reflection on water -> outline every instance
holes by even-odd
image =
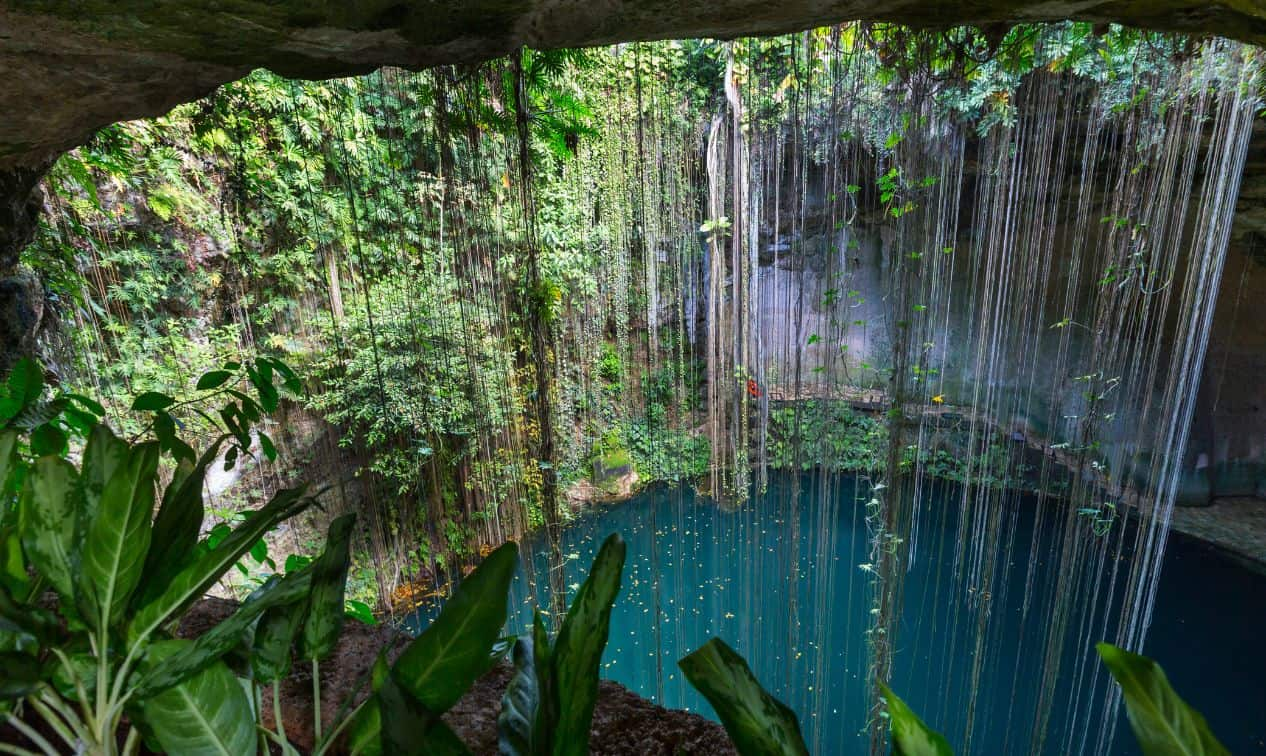
[[[563,533],[569,590],[575,591],[603,538],[618,530],[628,543],[628,560],[603,665],[605,676],[665,705],[715,715],[677,670],[675,661],[716,634],[746,656],[760,681],[800,715],[804,733],[815,754],[866,753],[867,669],[871,602],[863,506],[868,486],[849,477],[802,476],[798,506],[792,506],[790,476],[774,477],[767,493],[737,510],[727,510],[683,487],[659,488],[624,503],[595,510],[578,519]],[[1035,502],[1018,498],[1003,522],[1011,556],[995,589],[983,596],[954,573],[957,491],[927,487],[906,591],[893,688],[960,749],[970,720],[972,753],[1029,753],[1035,718],[1045,631],[1052,619],[1044,610],[1056,584],[1047,533],[1033,540]],[[1161,661],[1178,690],[1203,713],[1233,753],[1266,751],[1266,658],[1258,642],[1265,619],[1266,580],[1186,539],[1174,538],[1169,547],[1146,652]],[[1045,753],[1094,753],[1104,709],[1105,679],[1097,664],[1081,664],[1101,637],[1096,616],[1069,617],[1070,639],[1065,648]],[[520,631],[530,622],[532,607],[529,573],[545,576],[545,550],[539,541],[524,544],[525,565],[512,588],[511,631]],[[1111,753],[1136,753],[1122,715]],[[978,645],[981,600],[989,602],[989,620]]]

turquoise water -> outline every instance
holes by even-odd
[[[803,730],[815,754],[860,754],[866,751],[867,674],[870,601],[863,495],[869,488],[850,477],[805,476],[796,508],[791,505],[791,476],[775,477],[766,493],[737,511],[729,511],[683,487],[662,487],[582,516],[564,532],[568,579],[574,591],[599,544],[611,532],[620,532],[628,544],[628,559],[604,660],[603,675],[669,707],[715,715],[679,674],[675,661],[716,634],[745,655],[760,681],[800,715]],[[1046,526],[1035,540],[1036,502],[1016,496],[999,524],[1011,557],[998,567],[1006,578],[994,583],[982,647],[976,648],[980,601],[968,580],[954,574],[959,491],[928,486],[916,533],[894,668],[893,688],[962,753],[1031,753],[1038,708],[1051,712],[1044,753],[1097,753],[1108,685],[1089,645],[1105,636],[1103,615],[1089,608],[1119,602],[1124,582],[1120,534],[1092,546],[1086,580],[1067,588],[1079,597],[1070,620],[1053,702],[1039,703],[1037,689],[1057,570]],[[1261,649],[1266,579],[1177,536],[1169,544],[1145,652],[1161,661],[1178,690],[1202,712],[1233,753],[1266,752],[1266,656]],[[546,564],[541,542],[524,544],[525,567],[512,591],[512,630],[522,629],[532,616],[529,571],[544,577]],[[1136,753],[1122,714],[1109,753]],[[788,579],[794,558],[799,578]],[[963,749],[971,723],[970,749]]]

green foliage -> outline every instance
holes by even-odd
[[[578,591],[555,639],[551,642],[539,612],[535,614],[532,637],[518,639],[514,651],[515,674],[504,695],[498,725],[501,753],[520,756],[543,755],[559,756],[588,753],[590,725],[596,700],[601,659],[608,639],[610,612],[620,587],[626,547],[619,534],[611,534],[600,548],[587,578]]]
[[[255,749],[256,737],[251,704],[238,681],[224,662],[217,661],[160,694],[143,699],[138,708],[144,722],[152,732],[154,740],[165,751],[173,754],[210,755],[251,753]],[[189,641],[165,641],[154,645],[149,656],[159,663],[188,646]]]
[[[361,601],[350,599],[346,601],[345,610],[347,617],[355,619],[360,622],[367,625],[373,625],[378,624],[377,618],[374,616],[372,608],[367,604]]]
[[[292,648],[302,628],[307,612],[306,602],[300,601],[289,605],[273,607],[263,614],[255,629],[250,657],[253,678],[262,684],[273,683],[289,675],[292,668]]]
[[[295,654],[315,665],[332,650],[342,628],[354,516],[348,515],[332,521],[324,551],[316,560],[288,559],[286,575],[272,575],[228,618],[193,641],[171,639],[170,631],[183,612],[245,555],[257,549],[262,534],[312,503],[303,488],[284,490],[234,528],[214,529],[207,539],[173,550],[158,547],[199,534],[203,509],[201,494],[206,467],[217,458],[215,446],[191,462],[173,446],[168,453],[179,462],[154,516],[160,441],[128,443],[98,422],[87,436],[80,467],[51,454],[32,460],[21,429],[0,426],[0,524],[20,523],[17,537],[2,540],[6,579],[0,591],[0,637],[7,674],[0,703],[26,699],[69,749],[111,755],[125,742],[133,749],[141,732],[153,748],[173,753],[250,753],[258,746],[256,708],[226,658],[249,658],[254,685],[276,684],[290,671]],[[375,674],[373,694],[366,703],[338,719],[334,731],[321,733],[319,697],[315,701],[316,754],[329,751],[347,727],[359,753],[465,753],[465,748],[438,719],[494,661],[518,551],[512,542],[493,552],[461,585],[434,624],[406,648],[396,664]],[[578,609],[574,638],[561,642],[582,657],[605,644],[605,631],[598,641],[590,610]],[[11,417],[20,417],[44,400],[26,369],[18,379],[22,402]],[[137,404],[140,412],[168,413],[177,403],[152,395]],[[58,617],[37,603],[46,585],[59,591]],[[200,380],[203,390],[218,390],[230,384],[233,369]],[[291,754],[284,732],[266,732],[268,738]],[[573,661],[564,668],[591,670],[596,692],[597,662],[589,666]],[[602,594],[577,605],[611,604]],[[127,725],[136,728],[125,738],[118,731]],[[260,406],[277,406],[265,395]]]
[[[624,370],[620,356],[615,346],[609,343],[604,343],[598,366],[598,375],[604,380],[610,383],[617,383],[621,380]]]
[[[191,541],[185,551],[154,550],[154,533],[178,533],[176,508],[201,515],[201,477],[213,455],[204,455],[196,466],[172,443],[166,449],[183,464],[165,489],[158,518],[154,513],[161,441],[127,442],[118,438],[101,422],[89,428],[78,468],[57,453],[30,458],[40,450],[33,440],[22,452],[20,419],[47,403],[33,378],[38,372],[24,367],[9,385],[9,398],[21,397],[1,434],[6,466],[22,478],[20,496],[7,489],[1,499],[0,523],[18,522],[19,539],[5,539],[2,563],[11,565],[3,592],[5,647],[18,649],[23,661],[15,666],[33,672],[20,686],[10,686],[7,699],[27,699],[68,747],[109,755],[120,746],[117,734],[125,713],[166,751],[188,753],[236,751],[255,742],[250,700],[221,659],[239,643],[242,633],[264,610],[300,599],[308,589],[306,575],[287,576],[267,583],[230,618],[194,642],[170,640],[169,629],[182,613],[245,554],[265,531],[312,502],[301,491],[284,491],[215,546]],[[38,603],[47,585],[57,590],[60,624]],[[173,403],[148,398],[139,406],[164,414]]]
[[[1220,755],[1230,753],[1213,735],[1203,715],[1192,708],[1173,690],[1160,666],[1149,658],[1129,652],[1107,643],[1099,643],[1095,647],[1104,663],[1121,687],[1131,727],[1145,756],[1171,756],[1205,754]]]
[[[867,472],[876,470],[882,463],[882,455],[887,444],[887,426],[882,420],[853,410],[846,401],[805,400],[792,407],[778,407],[771,409],[769,427],[769,461],[773,467],[811,469],[819,465],[831,470]]]
[[[749,755],[764,754],[807,755],[808,751],[801,734],[797,717],[792,711],[762,688],[744,659],[720,639],[713,638],[677,663],[692,685],[701,692],[713,707],[740,754]]]
[[[374,693],[355,716],[349,728],[349,748],[353,754],[436,752],[464,752],[440,718],[492,664],[497,640],[505,621],[508,595],[517,557],[517,547],[510,542],[491,553],[459,587],[433,623],[406,648],[395,664],[376,671],[373,682]]]
[[[29,358],[22,358],[13,368],[0,390],[0,427],[24,432],[21,450],[32,456],[60,455],[66,452],[71,437],[86,437],[105,414],[105,410],[100,403],[79,394],[57,390],[47,397],[43,369]]]
[[[307,614],[304,620],[301,642],[301,656],[308,661],[319,661],[332,653],[342,629],[345,614],[344,603],[344,592],[350,560],[352,529],[356,518],[354,514],[346,514],[330,523],[323,553],[311,564],[312,576],[311,592],[307,602]]]
[[[687,431],[671,427],[662,422],[656,423],[653,418],[658,413],[653,406],[647,410],[651,420],[639,419],[629,422],[625,428],[625,435],[628,440],[628,448],[640,476],[647,481],[671,481],[698,480],[707,475],[711,461],[711,448],[707,437],[694,435]]]
[[[838,472],[875,472],[883,466],[889,431],[884,418],[853,409],[849,402],[813,399],[771,409],[768,436],[769,464],[775,468],[811,470],[817,468]],[[1030,470],[1020,459],[1016,445],[997,437],[983,441],[954,435],[952,427],[940,436],[943,446],[907,446],[899,463],[906,469],[918,468],[921,474],[958,483],[1000,488],[1014,488],[1025,484],[1023,474]],[[968,453],[959,448],[964,446],[977,448],[977,453]]]
[[[765,691],[752,674],[745,660],[719,639],[714,638],[678,662],[690,683],[709,699],[740,754],[807,754],[795,714]],[[1146,756],[1169,756],[1230,753],[1215,739],[1203,716],[1186,704],[1171,688],[1161,668],[1152,660],[1102,642],[1095,647],[1123,691],[1131,726]],[[877,683],[888,710],[883,714],[890,720],[894,756],[953,756],[953,750],[945,737],[930,728],[882,681]],[[520,699],[528,694],[514,690],[513,682],[506,695],[509,701],[512,690]],[[531,646],[527,647],[527,658],[530,662]]]
[[[880,681],[879,687],[887,706],[887,714],[890,721],[895,756],[953,756],[953,751],[948,742],[944,737],[930,728],[885,684]]]
[[[108,475],[101,475],[108,480],[95,508],[90,493],[84,496],[83,513],[88,524],[80,549],[79,584],[76,591],[84,617],[97,629],[107,628],[117,621],[143,576],[143,568],[149,549],[155,499],[154,484],[158,463],[158,444],[148,443],[129,448],[125,459]],[[102,465],[97,464],[87,468],[95,473]]]

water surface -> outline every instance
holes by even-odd
[[[603,675],[665,705],[716,716],[678,671],[675,662],[715,634],[744,654],[761,682],[798,713],[813,753],[865,754],[871,598],[865,505],[870,486],[853,478],[805,475],[793,508],[791,476],[774,477],[766,494],[730,511],[684,487],[660,487],[622,503],[596,509],[577,519],[564,533],[569,588],[575,591],[603,538],[619,531],[628,544],[628,559],[603,664]],[[1038,699],[1046,630],[1056,619],[1049,610],[1058,584],[1050,535],[1043,528],[1034,540],[1036,501],[1018,495],[998,523],[1007,560],[985,599],[990,610],[982,626],[981,599],[970,578],[955,570],[960,490],[926,485],[898,637],[893,687],[929,724],[945,733],[959,753],[1031,753],[1039,709],[1051,714],[1045,753],[1097,753],[1108,683],[1089,646],[1106,634],[1103,616],[1084,607],[1121,601],[1125,555],[1114,540],[1084,580],[1071,588],[1080,597],[1070,613],[1052,700]],[[1145,652],[1162,662],[1176,688],[1200,710],[1232,753],[1266,752],[1266,657],[1259,645],[1266,619],[1266,579],[1188,538],[1174,535],[1168,548]],[[528,571],[544,577],[547,557],[539,539],[523,545],[532,567],[519,572],[512,593],[511,630],[526,628],[533,603]],[[1138,753],[1122,714],[1109,753]],[[1103,591],[1102,601],[1090,601],[1089,591]]]

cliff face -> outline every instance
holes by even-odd
[[[791,378],[798,360],[803,398],[827,394],[830,374],[840,381],[842,345],[850,379],[876,379],[864,366],[887,370],[892,335],[886,331],[885,278],[893,251],[883,235],[883,218],[859,222],[853,236],[831,229],[824,197],[808,194],[803,244],[785,217],[777,235],[767,223],[760,251],[760,302],[758,322],[773,397],[791,398]],[[1177,502],[1198,507],[1220,497],[1266,496],[1266,393],[1257,377],[1266,372],[1266,257],[1266,127],[1259,119],[1253,132],[1201,375],[1188,442],[1182,455]],[[1035,352],[1023,356],[1022,364],[991,371],[992,378],[974,372],[970,334],[981,315],[970,276],[972,267],[965,259],[954,265],[948,316],[934,328],[932,362],[943,369],[942,388],[949,408],[958,400],[971,397],[979,382],[991,381],[991,391],[1033,391],[1023,413],[993,418],[1004,432],[1020,434],[1036,449],[1064,440],[1063,431],[1049,426],[1049,418],[1075,416],[1083,411],[1080,387],[1059,384],[1059,332],[1043,327]],[[1138,446],[1148,435],[1139,428],[1147,424],[1136,412],[1122,413],[1106,428],[1104,442],[1148,455],[1152,450]],[[1068,229],[1060,228],[1053,251],[1054,291],[1067,285]],[[1098,300],[1097,272],[1084,271],[1073,284],[1083,307]],[[1049,325],[1067,317],[1061,303],[1050,297],[1035,320]],[[832,287],[857,291],[860,296],[830,308],[820,305]],[[1162,367],[1179,358],[1170,325],[1161,340]],[[1090,331],[1078,328],[1068,333],[1074,355],[1090,348]],[[974,229],[961,227],[956,246],[966,255],[973,242]],[[978,215],[969,191],[958,213],[965,219]],[[795,312],[804,303],[797,343]],[[1108,213],[1100,198],[1094,217]],[[1092,315],[1085,311],[1073,320],[1088,322]],[[793,246],[806,250],[800,258],[790,252]],[[1066,185],[1064,194],[1072,197],[1078,188]],[[865,404],[872,399],[860,394],[852,398]],[[765,196],[773,196],[774,187],[764,187]]]
[[[1072,18],[1266,42],[1266,7],[1243,3],[1203,3],[1192,0],[1104,0],[1100,2],[1013,0],[983,3],[972,0],[791,0],[775,3],[746,0],[605,0],[583,3],[572,0],[406,0],[324,4],[285,0],[243,0],[231,4],[186,0],[56,3],[45,0],[11,0],[0,6],[0,64],[7,78],[0,96],[0,242],[0,371],[32,347],[43,318],[38,282],[17,272],[18,252],[29,242],[38,215],[38,179],[56,155],[84,141],[95,129],[115,121],[159,114],[261,66],[292,77],[320,78],[367,71],[388,63],[413,68],[491,58],[523,45],[546,48],[673,37],[776,33],[850,19],[872,19],[935,27],[966,23],[984,26],[1013,22]],[[1258,138],[1246,177],[1192,433],[1184,496],[1198,502],[1212,494],[1253,493],[1266,484],[1266,399],[1253,379],[1266,365],[1266,299],[1260,296],[1266,281],[1266,138]]]
[[[1266,126],[1259,117],[1254,128],[1213,323],[1184,466],[1184,479],[1179,491],[1179,503],[1202,504],[1217,496],[1266,496],[1266,390],[1259,376],[1266,375],[1266,258]]]
[[[19,356],[33,350],[35,336],[41,325],[43,300],[38,281],[29,275],[19,273],[17,266],[20,253],[31,240],[36,229],[41,206],[39,182],[48,165],[41,164],[30,167],[19,167],[8,171],[0,170],[0,374],[6,373]]]
[[[42,0],[10,0],[0,6],[0,70],[6,71],[0,101],[0,170],[39,165],[85,139],[95,129],[116,121],[158,115],[262,66],[289,77],[320,78],[360,73],[388,64],[414,68],[492,58],[524,45],[541,48],[595,45],[634,40],[780,33],[853,19],[882,20],[927,27],[1048,20],[1077,19],[1231,37],[1252,42],[1266,42],[1266,9],[1254,3],[1207,3],[1194,0],[995,0],[789,0],[773,3],[757,0],[608,0],[376,0],[353,3],[313,3],[300,0],[239,0],[230,4],[200,0],[130,0],[65,3]]]

